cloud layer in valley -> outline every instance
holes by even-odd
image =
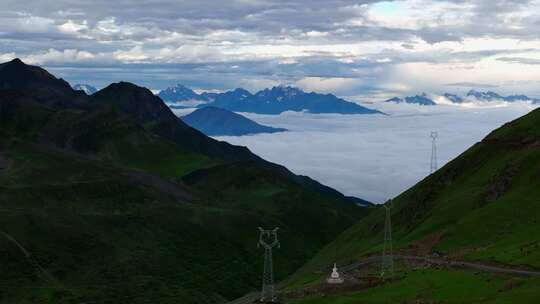
[[[12,0],[3,0],[0,4],[0,61],[20,57],[30,63],[45,65],[48,69],[74,83],[89,83],[100,88],[113,81],[128,80],[156,90],[180,82],[197,89],[229,89],[241,86],[253,90],[277,84],[292,84],[307,89],[336,93],[344,98],[356,96],[364,100],[377,100],[391,95],[451,90],[460,93],[474,84],[499,87],[502,94],[523,93],[540,98],[540,42],[537,35],[540,22],[540,0],[458,0],[436,1],[421,0],[393,1],[300,0],[282,1],[273,0],[185,1],[162,0],[118,1],[39,0],[28,2]]]
[[[448,105],[428,106],[385,104],[378,104],[379,109],[392,115],[336,115],[332,114],[316,115],[294,112],[286,112],[280,115],[260,115],[243,113],[248,117],[262,124],[286,128],[290,132],[237,137],[218,137],[218,139],[245,146],[264,158],[286,166],[296,173],[310,176],[349,195],[353,195],[379,203],[397,195],[422,179],[429,173],[431,148],[430,131],[435,130],[439,132],[438,149],[439,166],[443,165],[483,138],[492,130],[507,122],[527,113],[535,107],[526,103],[495,103],[489,104],[469,104],[464,106]],[[181,110],[178,114],[189,112],[191,110]]]

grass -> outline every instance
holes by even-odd
[[[313,297],[289,302],[293,304],[355,304],[359,303],[366,304],[422,303],[466,304],[479,303],[517,303],[530,304],[537,303],[540,299],[540,295],[536,289],[540,281],[540,279],[520,279],[494,276],[463,271],[439,270],[419,270],[406,273],[402,279],[364,291],[321,297]]]
[[[98,136],[73,131],[69,136],[72,145],[89,148],[83,153],[36,144],[33,131],[18,137],[4,129],[1,142],[2,152],[15,163],[9,171],[0,173],[0,229],[8,233],[30,252],[34,258],[58,283],[49,283],[11,240],[0,236],[0,303],[150,303],[221,303],[259,288],[262,253],[256,246],[258,238],[257,227],[280,227],[281,249],[275,252],[276,279],[283,279],[306,261],[326,243],[360,216],[359,209],[345,202],[309,191],[279,173],[248,163],[227,164],[185,151],[174,144],[120,120],[115,126],[107,125],[110,129]],[[197,199],[179,199],[149,184],[131,181],[123,174],[127,170],[139,170],[182,185]],[[65,129],[53,124],[43,129],[56,140],[65,138]],[[100,118],[76,128],[69,119],[65,122],[72,130],[91,129],[110,119]],[[184,185],[184,177],[192,174],[199,177],[189,185]]]

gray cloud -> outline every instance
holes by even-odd
[[[484,83],[466,82],[459,82],[455,83],[451,83],[445,84],[447,86],[460,87],[479,88],[496,88],[500,86],[498,85],[488,84]]]
[[[499,57],[501,58],[497,58],[497,60],[505,62],[516,63],[520,64],[533,65],[540,65],[540,59],[531,58],[519,57]]]
[[[537,45],[533,45],[540,20],[540,12],[532,1],[489,1],[485,0],[463,1],[435,1],[421,0],[399,1],[294,0],[288,1],[266,0],[197,1],[155,0],[130,1],[36,0],[31,3],[16,0],[5,0],[0,3],[0,59],[17,56],[33,63],[44,65],[72,82],[90,82],[99,87],[112,81],[129,80],[153,88],[160,88],[179,82],[198,88],[213,89],[227,89],[239,86],[254,87],[276,83],[297,83],[307,78],[354,79],[356,84],[339,88],[338,94],[357,95],[385,90],[389,74],[401,65],[415,63],[446,65],[473,64],[491,56],[506,55],[497,62],[531,64],[537,59],[526,61],[509,60],[508,54],[540,51]],[[467,39],[517,39],[524,46],[488,49],[468,48]]]

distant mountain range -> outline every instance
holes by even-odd
[[[458,95],[449,93],[445,93],[440,97],[443,97],[452,103],[457,103],[455,104],[470,102],[494,102],[498,101],[513,102],[528,102],[538,104],[540,104],[540,99],[531,98],[525,95],[514,95],[504,96],[494,92],[490,91],[483,92],[474,90],[470,90],[464,98]],[[411,96],[402,98],[396,97],[387,100],[384,102],[404,103],[424,105],[437,105],[437,103],[426,94],[422,93],[421,95]]]
[[[283,132],[288,130],[281,128],[277,128],[261,125],[241,115],[225,109],[209,106],[197,110],[181,118],[185,123],[209,136],[238,136],[251,134]]]
[[[424,105],[436,105],[436,104],[433,100],[429,99],[425,93],[420,94],[422,95],[411,96],[403,98],[396,97],[386,100],[386,102],[403,103],[415,104]]]
[[[90,85],[86,84],[75,84],[72,88],[75,90],[84,91],[87,95],[91,95],[97,92],[97,89],[94,87]]]
[[[480,101],[498,101],[515,102],[520,101],[536,103],[540,103],[540,99],[531,98],[525,95],[515,95],[503,96],[491,91],[483,92],[478,91],[474,90],[471,90],[467,93],[467,97],[473,97]]]
[[[180,104],[184,107],[194,107],[200,104],[207,103],[208,99],[203,96],[198,94],[192,90],[180,84],[176,85],[176,86],[168,88],[159,92],[158,96],[164,101],[169,103]]]
[[[206,93],[198,94],[192,90],[182,85],[178,85],[159,92],[158,96],[168,103],[172,104],[176,107],[198,107],[213,106],[237,112],[249,112],[261,114],[279,114],[286,111],[306,111],[312,113],[367,114],[376,114],[381,112],[361,106],[355,103],[347,101],[330,94],[321,94],[313,92],[308,93],[296,88],[288,86],[277,86],[270,89],[265,89],[253,94],[244,89],[240,88],[222,93]]]

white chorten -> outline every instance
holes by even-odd
[[[340,277],[336,264],[334,264],[333,270],[329,278],[327,278],[327,283],[332,284],[342,284],[344,281],[344,279]]]

